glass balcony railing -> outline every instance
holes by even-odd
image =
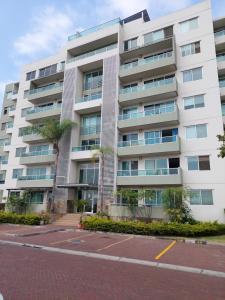
[[[13,128],[13,123],[6,123],[6,129],[8,129]]]
[[[225,79],[221,79],[223,80],[219,80],[219,86],[220,88],[224,88],[225,86]]]
[[[26,175],[24,176],[20,176],[19,175],[18,180],[22,181],[23,180],[50,180],[54,179],[54,175]]]
[[[225,29],[223,29],[214,33],[215,37],[218,37],[225,36]]]
[[[176,111],[176,106],[175,104],[171,104],[171,105],[154,108],[146,110],[142,112],[134,112],[127,114],[121,114],[118,119],[121,120],[135,119],[144,117],[149,116],[151,116],[163,114],[174,112]]]
[[[69,36],[68,39],[68,41],[72,41],[73,40],[90,34],[94,32],[96,32],[100,30],[111,26],[116,24],[120,23],[120,18],[116,18],[116,19],[111,20],[102,24],[95,26],[85,30]]]
[[[36,107],[27,111],[26,114],[28,115],[41,112],[57,109],[61,108],[61,104],[57,104],[55,105],[40,107]]]
[[[54,150],[43,150],[41,151],[35,151],[22,153],[21,156],[22,157],[38,156],[43,156],[52,155],[56,154],[56,151]]]
[[[72,152],[85,151],[93,150],[98,149],[100,148],[100,144],[95,144],[91,145],[84,145],[80,146],[72,147]]]
[[[179,173],[179,168],[164,168],[162,169],[137,170],[118,170],[117,172],[117,176],[159,176],[178,175]]]
[[[10,107],[10,111],[15,111],[16,109],[16,107]]]
[[[173,136],[162,137],[156,138],[151,138],[139,140],[121,141],[118,143],[118,147],[120,148],[125,147],[137,146],[144,145],[148,145],[161,144],[165,143],[176,142],[177,140],[177,136],[175,135]]]
[[[121,68],[121,70],[125,70],[133,68],[139,66],[147,64],[155,63],[156,62],[161,61],[170,57],[172,57],[173,53],[173,51],[168,51],[170,52],[161,53],[163,54],[154,55],[150,57],[143,59],[141,59],[137,61],[122,65]]]
[[[43,92],[54,89],[58,88],[63,87],[63,82],[59,82],[57,83],[56,83],[45,86],[33,89],[30,90],[25,92],[26,97],[27,95],[31,95]]]
[[[117,48],[117,43],[113,44],[111,44],[111,45],[100,48],[89,52],[87,52],[83,54],[79,55],[75,57],[69,58],[67,61],[67,63],[69,63],[80,60],[81,59],[82,59],[93,56],[97,54],[103,53],[111,50]]]
[[[83,135],[87,135],[96,134],[100,133],[101,128],[99,127],[101,126],[91,126],[87,127],[81,127],[80,134]]]
[[[222,104],[221,109],[222,107],[222,115],[225,116],[225,104]]]
[[[225,61],[225,53],[224,53],[217,55],[217,62],[220,62]]]
[[[157,88],[163,86],[172,84],[175,80],[175,77],[170,77],[172,78],[166,78],[158,80],[153,81],[149,83],[146,83],[143,85],[136,86],[124,88],[120,89],[120,94],[123,94],[132,93],[144,91],[144,90],[149,89]]]
[[[1,160],[0,162],[3,166],[4,165],[8,164],[8,160]]]
[[[77,100],[76,99],[76,103],[86,102],[96,100],[98,100],[102,98],[102,92],[96,92],[98,93],[89,94],[91,95],[86,95]]]
[[[11,145],[11,142],[10,141],[6,141],[6,143],[5,141],[3,145],[0,145],[0,147],[3,146],[7,146]]]

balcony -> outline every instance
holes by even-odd
[[[174,104],[159,108],[155,108],[141,112],[126,114],[120,115],[119,117],[118,124],[118,128],[121,132],[129,130],[142,129],[154,127],[168,126],[177,125],[179,122],[179,114],[177,106]]]
[[[59,83],[55,83],[41,87],[33,89],[30,90],[25,93],[25,98],[26,96],[28,100],[34,104],[39,104],[44,100],[49,100],[60,99],[62,95],[63,87],[63,82],[57,82]]]
[[[80,135],[84,136],[86,135],[91,136],[89,135],[93,136],[96,136],[97,134],[97,138],[98,137],[101,131],[101,126],[99,125],[95,126],[83,127],[80,128]]]
[[[54,163],[56,156],[55,151],[53,150],[46,150],[42,151],[37,151],[25,153],[24,152],[20,158],[20,164],[22,165],[41,164],[49,164]]]
[[[138,155],[141,156],[167,155],[172,154],[179,154],[180,152],[180,138],[177,136],[167,136],[169,137],[164,137],[151,139],[139,140],[123,141],[118,143],[118,156],[121,157],[133,157]]]
[[[167,169],[145,170],[118,170],[117,175],[117,185],[122,186],[148,186],[150,185],[155,186],[182,185],[182,173],[180,168],[169,168],[171,169]]]
[[[59,105],[54,105],[43,107],[36,107],[33,109],[27,111],[26,117],[26,121],[31,122],[40,122],[40,120],[44,120],[50,117],[59,117],[61,113],[61,104],[57,104]]]
[[[9,118],[10,117],[14,117],[15,116],[16,108],[14,107],[10,107],[10,109],[8,113]]]
[[[127,50],[129,51],[124,51],[124,52],[120,54],[121,58],[124,60],[133,59],[131,58],[138,57],[144,55],[150,55],[158,52],[167,51],[168,51],[169,48],[170,50],[175,49],[175,45],[174,38],[173,36],[170,37],[161,39],[153,41],[149,43],[144,43],[143,45]]]
[[[219,76],[224,75],[225,75],[225,53],[224,53],[217,55],[217,64],[218,72]]]
[[[125,83],[138,80],[141,78],[145,78],[173,72],[176,70],[176,61],[175,56],[173,51],[169,51],[161,54],[155,55],[151,57],[145,59],[141,59],[137,61],[127,64],[122,65],[120,69],[120,74],[119,74],[121,81]]]
[[[86,95],[80,98],[75,100],[74,110],[79,113],[81,114],[84,113],[93,113],[101,110],[102,100],[102,92],[100,91],[101,92],[92,93],[88,95]]]
[[[214,37],[215,35],[215,40],[216,50],[219,51],[225,50],[225,29],[221,29],[223,30],[220,30],[216,32],[215,31]]]
[[[41,142],[45,140],[40,134],[34,133],[29,133],[31,134],[24,135],[22,138],[23,142],[26,143],[34,143]]]
[[[93,154],[95,153],[95,149],[97,149],[101,146],[98,144],[94,145],[89,145],[74,147],[72,149],[71,156],[71,160],[82,161],[89,160],[93,158]]]
[[[7,123],[6,126],[6,134],[12,134],[13,130],[13,123],[9,122],[11,123]]]
[[[137,86],[121,89],[119,97],[119,101],[120,105],[124,106],[141,103],[166,99],[173,98],[177,96],[177,83],[175,77],[174,78],[164,79],[150,83],[145,84],[141,86]]]
[[[57,67],[54,71],[53,69],[49,70],[43,74],[40,74],[40,70],[39,72],[39,76],[34,79],[31,80],[32,83],[36,85],[41,85],[50,83],[55,81],[63,80],[64,76],[64,65],[58,62]]]
[[[20,176],[17,181],[17,188],[43,188],[51,188],[53,185],[53,181],[54,175],[38,175],[36,176],[32,175],[28,175],[24,176]]]
[[[219,80],[219,84],[220,90],[221,100],[225,100],[225,79],[221,79]]]

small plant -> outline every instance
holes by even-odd
[[[21,214],[26,212],[29,205],[30,196],[29,192],[23,192],[22,195],[18,196],[19,195],[10,195],[8,199],[7,200],[6,206],[9,211]]]
[[[85,210],[85,206],[89,203],[85,200],[83,199],[81,199],[77,201],[77,207],[78,213],[79,211],[82,215],[83,214]]]

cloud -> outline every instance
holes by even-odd
[[[31,28],[28,32],[21,36],[17,38],[14,44],[14,48],[18,54],[32,56],[42,52],[48,53],[52,53],[65,42],[68,34],[74,26],[73,21],[72,14],[68,12],[63,12],[58,10],[53,6],[47,6],[41,11],[37,14],[31,19]]]

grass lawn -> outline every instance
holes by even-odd
[[[209,236],[203,237],[200,239],[206,240],[210,242],[212,242],[225,243],[225,235],[220,235],[218,236]]]

